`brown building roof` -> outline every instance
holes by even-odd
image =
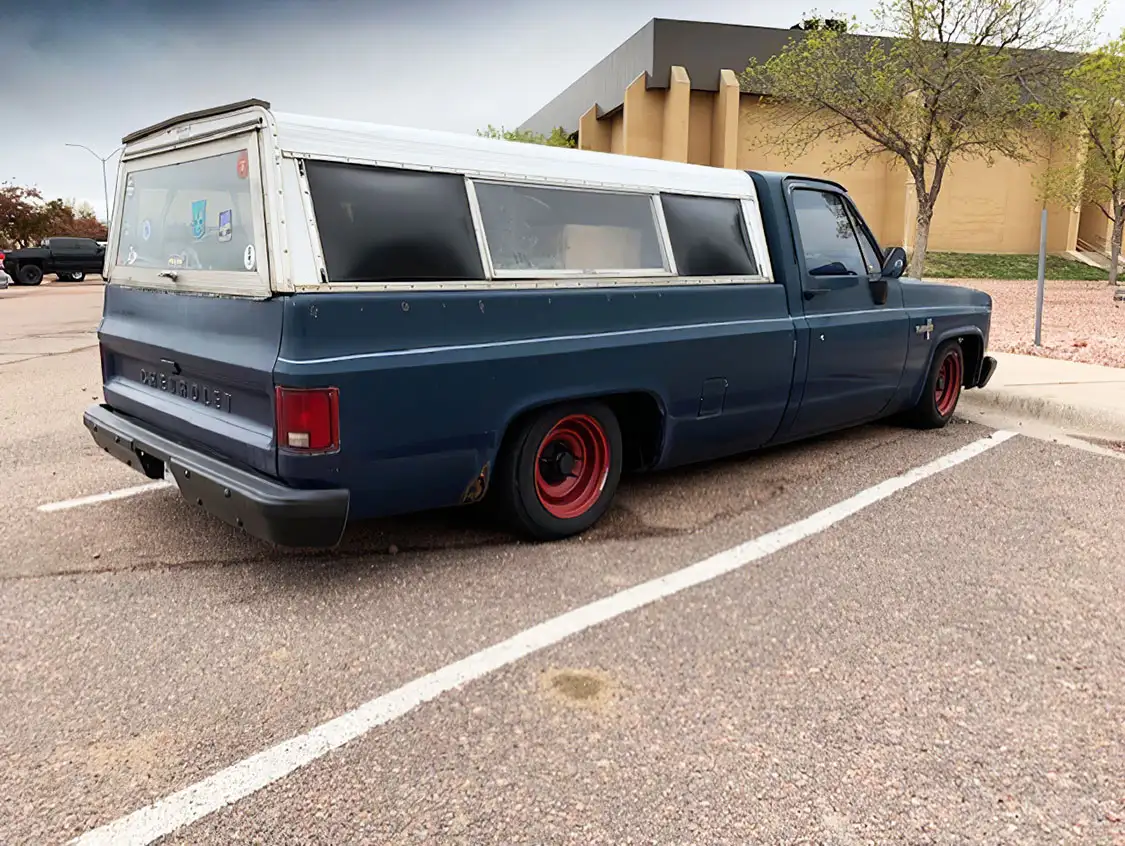
[[[800,30],[782,29],[654,18],[520,126],[520,130],[530,130],[546,134],[559,125],[572,132],[577,129],[579,118],[596,102],[600,115],[620,108],[627,86],[642,73],[647,73],[647,88],[664,89],[669,87],[670,69],[673,65],[685,67],[694,90],[717,91],[720,70],[729,69],[739,73],[745,69],[751,57],[764,61],[777,54],[791,39],[803,35]]]
[[[622,107],[625,89],[642,73],[647,74],[646,88],[668,89],[672,65],[683,66],[687,72],[693,90],[717,92],[720,71],[727,68],[741,74],[752,58],[764,62],[778,54],[791,40],[803,37],[804,32],[798,28],[785,29],[654,18],[591,69],[522,124],[519,128],[548,134],[559,125],[571,132],[577,131],[579,119],[593,104],[597,104],[599,117]],[[1061,69],[1078,61],[1079,54],[1056,52],[1057,67]],[[1033,97],[1034,81],[1028,80],[1028,94]]]

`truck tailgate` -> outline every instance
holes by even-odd
[[[236,465],[270,475],[277,475],[274,429],[274,373],[282,332],[282,303],[276,299],[262,300],[146,290],[107,284],[100,336],[105,402],[115,410],[140,421],[166,437],[223,458]]]

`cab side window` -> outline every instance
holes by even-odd
[[[801,188],[794,190],[792,197],[807,273],[812,276],[868,275],[867,264],[861,251],[855,230],[842,196],[836,193]]]
[[[870,274],[877,274],[881,272],[884,258],[881,250],[875,242],[863,220],[854,204],[849,200],[847,205],[852,222],[857,234],[861,249]]]

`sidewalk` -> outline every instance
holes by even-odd
[[[993,410],[1036,419],[1063,428],[1125,440],[1125,369],[1099,366],[1031,356],[1002,353],[990,353],[998,360],[997,370],[986,388],[964,392],[961,402],[964,410]]]

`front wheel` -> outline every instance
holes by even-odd
[[[944,427],[954,415],[962,390],[965,374],[964,353],[959,341],[951,340],[942,344],[935,353],[919,402],[909,414],[909,422],[918,428],[935,429]]]
[[[540,411],[524,422],[505,445],[500,461],[498,480],[505,512],[519,531],[537,540],[555,540],[577,535],[593,526],[606,512],[617,489],[622,467],[622,435],[616,416],[603,403],[590,402],[562,405]]]
[[[85,272],[73,272],[68,275],[69,281],[76,282],[80,282],[84,281],[86,275]]]

